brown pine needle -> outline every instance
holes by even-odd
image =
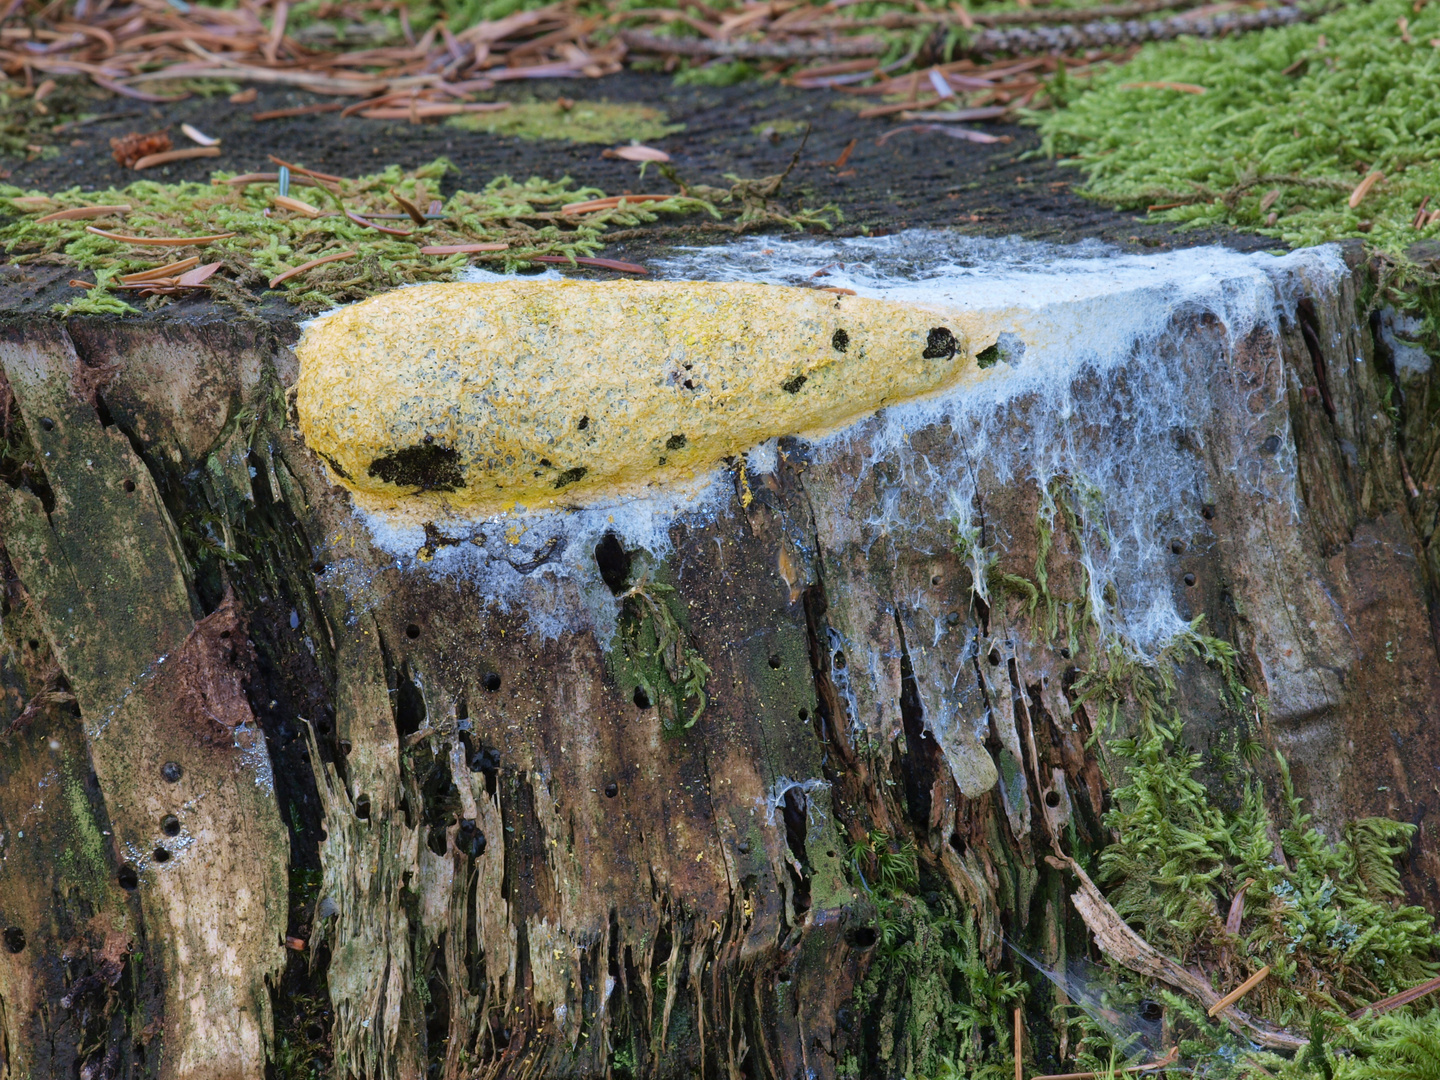
[[[1271,970],[1270,966],[1266,965],[1248,978],[1237,987],[1210,1007],[1207,1014],[1212,1018],[1241,999],[1268,976]]]
[[[180,261],[121,276],[118,280],[124,283],[134,283],[156,278],[168,277],[180,274],[198,265],[199,259],[193,256]]]
[[[1162,89],[1199,95],[1208,92],[1205,87],[1195,84],[1166,81],[1151,81],[1121,84],[1121,89]]]
[[[448,255],[503,251],[508,249],[508,243],[498,242],[491,243],[480,243],[449,245],[431,245],[420,248],[420,254],[427,255],[444,256]]]
[[[104,205],[75,207],[55,212],[36,219],[36,223],[42,223],[58,221],[90,219],[109,216],[119,216],[128,212],[132,208],[127,204],[118,204],[114,205]]]
[[[322,211],[317,207],[298,199],[288,196],[276,195],[271,200],[274,205],[286,210],[312,218],[316,218],[322,215]]]
[[[617,208],[623,203],[636,204],[668,200],[676,196],[664,194],[631,195],[613,196],[581,202],[567,204],[561,207],[561,213],[567,215],[582,214]]]
[[[346,251],[332,254],[315,259],[283,272],[274,278],[270,280],[268,287],[274,289],[283,283],[321,265],[354,257],[359,254],[357,249],[351,249]]]
[[[340,111],[344,109],[345,105],[341,103],[323,103],[319,104],[257,112],[251,115],[252,122],[258,122],[316,114]]]
[[[1372,171],[1357,185],[1349,197],[1348,204],[1351,209],[1357,208],[1374,186],[1384,179],[1384,172]]]
[[[119,242],[145,246],[170,246],[175,247],[205,244],[233,237],[237,234],[233,232],[195,237],[169,237],[165,238],[129,236],[102,230],[93,226],[88,226],[86,231],[99,236]]]
[[[138,171],[173,162],[191,159],[220,156],[221,152],[219,146],[200,146],[191,148],[173,150],[147,155],[138,159],[132,166],[134,170]]]

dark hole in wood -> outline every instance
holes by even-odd
[[[420,635],[420,628],[415,624],[410,624],[406,626],[405,632],[407,637],[413,640],[418,638]]]
[[[798,710],[798,718],[802,721],[808,721],[809,717],[809,710],[802,708]]]
[[[773,669],[778,669],[781,665],[781,657],[777,654],[771,654],[768,659],[769,666]]]
[[[355,808],[356,817],[362,820],[369,820],[371,809],[371,801],[369,795],[362,794],[356,799]]]
[[[125,890],[132,891],[138,888],[139,880],[138,873],[132,864],[124,864],[119,869],[117,876],[117,882]]]
[[[312,572],[317,575],[320,575],[324,573],[326,569],[326,564],[322,561],[318,560],[312,563]]]
[[[1157,1022],[1163,1018],[1164,1013],[1163,1006],[1156,1002],[1151,1000],[1143,1000],[1140,1006],[1140,1014],[1143,1019],[1149,1022]]]
[[[854,927],[848,932],[847,937],[848,944],[853,948],[862,950],[872,948],[878,940],[878,934],[875,928],[868,926]]]
[[[178,818],[172,814],[167,814],[161,818],[160,826],[162,833],[167,836],[172,837],[179,835],[181,828],[181,824]]]
[[[624,548],[618,537],[612,532],[607,532],[597,544],[594,552],[595,558],[602,580],[613,595],[619,596],[625,591],[632,571],[632,556]]]
[[[487,845],[487,838],[473,819],[462,819],[456,838],[457,848],[463,853],[473,858],[483,854]]]
[[[1206,520],[1213,520],[1216,515],[1216,506],[1212,503],[1207,503],[1202,506],[1202,517]]]
[[[835,670],[844,670],[846,667],[846,658],[843,651],[838,650],[833,654],[832,661],[832,665]]]
[[[348,756],[352,749],[352,745],[350,741],[346,740],[341,740],[339,743],[339,747],[342,755]]]
[[[445,829],[437,826],[433,826],[428,829],[426,845],[436,856],[444,856],[448,850]]]
[[[478,771],[488,774],[493,774],[497,772],[499,767],[499,756],[498,751],[492,748],[483,748],[471,756],[468,762],[469,769],[473,772]]]
[[[1196,583],[1197,579],[1195,573],[1188,573],[1184,575],[1183,580],[1187,587],[1193,587]]]
[[[1048,807],[1053,808],[1058,807],[1061,802],[1061,798],[1058,792],[1051,790],[1045,794],[1045,803]]]
[[[501,676],[496,672],[491,671],[485,674],[482,680],[482,684],[485,690],[492,693],[498,692],[502,684]]]
[[[53,419],[48,417],[43,417],[40,422],[42,427],[45,431],[53,431],[55,427],[55,423]]]
[[[134,481],[129,479],[127,479],[122,482],[122,489],[127,493],[133,493],[136,489],[136,485]]]
[[[158,845],[152,852],[152,857],[155,862],[163,864],[169,861],[171,857],[171,852],[167,849]]]
[[[633,697],[634,704],[642,710],[650,708],[652,704],[648,695],[644,687],[637,685],[634,692]]]
[[[163,764],[161,768],[161,776],[167,782],[174,783],[179,781],[183,775],[183,768],[176,762],[170,761]]]
[[[614,781],[605,786],[605,794],[607,798],[615,798],[618,794],[618,786]]]
[[[1171,542],[1170,549],[1172,553],[1177,555],[1182,554],[1185,550],[1185,545],[1183,541],[1178,539],[1176,539]]]
[[[949,843],[951,847],[959,856],[963,857],[966,851],[966,840],[957,832],[953,832],[949,838]]]
[[[17,927],[9,927],[4,930],[3,935],[4,944],[6,951],[12,954],[18,954],[25,949],[27,941],[23,930]]]
[[[991,666],[998,666],[1001,661],[1001,656],[997,649],[992,648],[987,657],[988,661]]]
[[[318,1022],[313,1022],[307,1026],[305,1033],[308,1040],[314,1042],[321,1040],[325,1034],[325,1029],[323,1025]]]

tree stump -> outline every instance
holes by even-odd
[[[937,996],[961,994],[990,1021],[976,1041],[1008,1054],[1010,1004],[975,981],[1017,964],[1005,941],[1056,967],[1089,944],[1066,860],[1103,848],[1112,766],[1092,735],[1123,728],[1137,702],[1120,692],[1109,716],[1076,683],[1132,663],[1168,679],[1198,746],[1250,736],[1281,752],[1326,828],[1374,813],[1421,825],[1406,887],[1433,908],[1440,847],[1426,794],[1440,757],[1440,673],[1430,606],[1436,566],[1407,466],[1384,388],[1395,367],[1361,303],[1372,273],[1354,252],[1300,252],[1281,260],[1209,250],[1140,257],[959,240],[940,234],[821,245],[763,240],[674,257],[664,275],[798,282],[830,260],[849,265],[823,281],[872,295],[949,305],[971,344],[972,379],[959,390],[894,403],[835,433],[786,432],[681,483],[553,511],[404,521],[364,512],[295,428],[296,321],[191,305],[132,320],[13,318],[0,327],[7,437],[0,510],[5,577],[0,812],[0,1077],[333,1077],[912,1076],[936,1068]],[[913,890],[960,957],[944,989],[878,955],[877,882]],[[1040,992],[1025,1005],[1038,1059],[1055,1061],[1065,1039]],[[1234,647],[1234,667],[1207,661],[1214,641]]]

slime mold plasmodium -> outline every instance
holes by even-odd
[[[775,285],[692,282],[568,282],[545,280],[422,285],[382,294],[337,311],[309,326],[296,349],[301,363],[296,406],[305,440],[367,509],[447,508],[470,514],[580,504],[687,478],[775,435],[823,433],[889,404],[943,389],[956,381],[970,353],[954,311]]]

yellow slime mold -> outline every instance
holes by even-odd
[[[299,341],[298,415],[303,437],[369,509],[449,508],[469,513],[576,504],[687,477],[774,435],[821,433],[891,403],[953,384],[969,349],[950,312],[800,288],[691,282],[521,282],[432,284],[397,290],[348,307],[313,324]]]

